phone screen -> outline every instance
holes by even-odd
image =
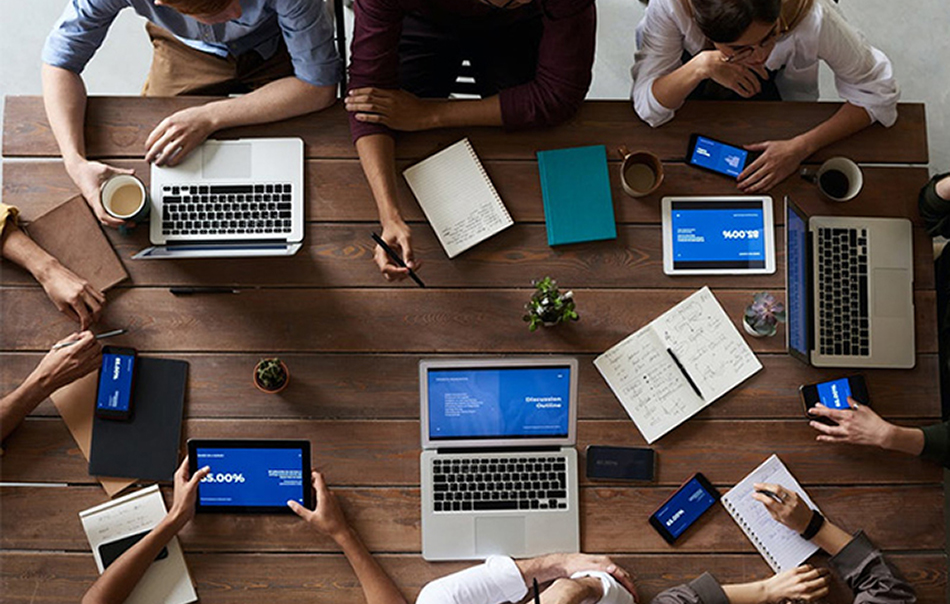
[[[614,447],[604,446],[590,446],[587,450],[587,476],[592,479],[652,481],[654,477],[654,450],[646,448]]]
[[[848,397],[853,397],[848,377],[835,380],[816,384],[819,402],[826,407],[834,409],[849,409]]]
[[[127,414],[130,409],[135,358],[134,355],[119,354],[108,352],[103,353],[99,380],[97,402],[97,410],[118,414]]]
[[[695,143],[690,151],[689,164],[710,170],[736,179],[744,169],[750,153],[743,149],[714,140],[698,134],[695,138]]]
[[[708,483],[701,474],[697,474],[684,485],[651,516],[650,523],[657,529],[667,542],[671,543],[686,531],[701,515],[712,507],[719,498],[719,494],[710,485],[707,489]]]

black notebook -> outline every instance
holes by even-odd
[[[172,481],[177,466],[188,365],[186,361],[138,357],[132,402],[132,416],[130,421],[107,420],[96,417],[93,424],[92,441],[89,465],[89,475],[133,478],[145,481]]]

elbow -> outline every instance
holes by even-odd
[[[583,104],[586,91],[559,92],[538,90],[525,101],[518,101],[509,97],[502,100],[502,109],[503,121],[507,129],[512,130],[531,128],[556,126],[565,122],[574,116]]]

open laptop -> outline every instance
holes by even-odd
[[[154,245],[134,255],[136,259],[267,256],[291,256],[302,247],[304,224],[303,140],[295,138],[263,138],[222,141],[209,140],[196,149],[177,167],[161,167],[153,164],[151,168],[151,188],[150,241]]]
[[[809,217],[786,196],[785,201],[787,249],[787,342],[790,355],[815,366],[877,368],[912,368],[915,363],[915,342],[913,288],[913,236],[911,223],[908,219],[821,216]]]
[[[422,361],[420,367],[422,443],[421,468],[423,557],[428,560],[482,559],[494,554],[522,557],[557,552],[578,552],[580,545],[579,530],[576,431],[578,360],[560,357]]]

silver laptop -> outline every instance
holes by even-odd
[[[243,139],[227,141],[206,141],[176,167],[151,166],[151,188],[150,241],[154,245],[134,255],[134,259],[268,256],[291,256],[302,247],[304,227],[304,169],[303,140],[295,138],[268,139]]]
[[[910,368],[915,365],[915,345],[913,283],[913,235],[911,222],[907,219],[821,216],[809,217],[786,197],[787,273],[787,340],[789,353],[804,362],[823,367]]]
[[[578,363],[576,359],[557,357],[421,361],[420,370],[422,443],[421,468],[423,557],[428,560],[482,559],[494,554],[522,557],[557,552],[578,552],[580,545],[579,531],[576,432]]]

